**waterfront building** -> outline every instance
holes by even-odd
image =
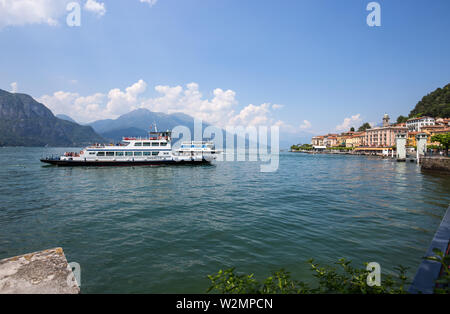
[[[377,127],[370,129],[366,130],[364,140],[364,146],[371,147],[390,147],[395,146],[395,139],[397,134],[401,133],[405,133],[409,130],[405,127],[400,127],[389,124],[389,117],[386,113],[383,118],[383,127]]]
[[[364,142],[365,132],[352,132],[352,135],[346,139],[345,144],[346,147],[359,147],[364,145]]]
[[[423,133],[427,134],[427,145],[437,145],[440,143],[432,143],[431,139],[432,137],[433,136],[437,134],[441,134],[450,132],[450,127],[448,127],[444,125],[432,125],[428,126],[424,126],[421,128],[421,132],[414,131],[410,132],[408,132],[407,142],[407,146],[413,147],[417,147],[416,137],[418,134]]]
[[[436,118],[435,120],[435,124],[438,125],[450,126],[450,118]]]
[[[435,125],[435,119],[431,117],[426,116],[424,117],[413,118],[408,120],[407,119],[406,125],[408,129],[408,131],[412,131],[421,132],[421,128],[426,126]]]
[[[343,135],[341,134],[336,137],[336,146],[345,146],[345,142],[348,137],[349,136]]]
[[[347,143],[347,139],[348,140],[352,137],[355,132],[354,131],[350,131],[348,132],[344,132],[337,136],[337,146],[346,147]]]
[[[324,146],[329,147],[334,147],[339,146],[338,144],[338,140],[337,135],[328,135],[330,136],[326,136],[326,138],[324,140]]]
[[[407,133],[407,137],[406,146],[409,147],[415,147],[417,146],[416,137],[421,132],[413,131]]]
[[[435,124],[437,125],[425,126],[427,127],[422,127],[422,132],[426,134],[427,134],[427,145],[439,145],[439,143],[433,142],[431,140],[432,136],[439,134],[449,133],[450,131],[450,126],[449,126],[445,124]]]
[[[322,146],[331,147],[336,146],[338,134],[327,134],[327,135],[315,137],[315,143],[317,144],[319,144],[315,146]],[[313,145],[315,145],[314,143]]]
[[[312,137],[311,145],[316,146],[324,146],[324,136],[314,136],[316,137]]]
[[[339,146],[338,141],[338,134],[329,134],[321,136],[316,136],[312,138],[311,144],[315,147],[332,147]]]

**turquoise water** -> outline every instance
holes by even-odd
[[[81,264],[82,293],[203,293],[208,287],[206,276],[222,268],[234,266],[241,272],[254,272],[257,276],[268,275],[269,271],[286,268],[298,279],[309,278],[309,268],[305,261],[312,257],[323,263],[332,263],[342,256],[358,262],[373,261],[381,263],[382,273],[390,273],[396,264],[410,266],[410,276],[414,274],[450,202],[450,176],[422,172],[415,164],[353,156],[313,155],[281,153],[279,171],[272,173],[259,173],[259,164],[251,162],[223,162],[208,166],[104,168],[61,168],[41,165],[38,158],[44,154],[62,152],[66,149],[20,148],[0,148],[0,259],[30,252],[59,246],[63,246],[67,259]]]

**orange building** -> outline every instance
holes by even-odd
[[[415,147],[417,144],[416,139],[416,135],[423,132],[411,131],[413,132],[408,132],[407,141],[406,146],[413,147]]]
[[[350,137],[346,139],[345,144],[346,147],[359,147],[364,145],[365,132],[352,132],[352,134]]]

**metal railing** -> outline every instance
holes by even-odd
[[[420,265],[418,270],[408,291],[411,293],[415,293],[432,294],[436,286],[436,280],[440,277],[442,266],[438,261],[424,260]],[[435,256],[433,249],[438,249],[442,252],[447,252],[450,241],[450,206],[449,206],[443,219],[433,239],[425,256]]]

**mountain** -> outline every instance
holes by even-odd
[[[81,126],[76,123],[60,119],[54,116],[52,112],[42,104],[36,101],[30,95],[15,93],[10,93],[0,89],[0,146],[82,146],[96,142],[102,142],[105,140],[99,135],[89,126]]]
[[[71,121],[69,122],[77,123],[76,121],[69,116],[64,114],[56,114],[58,115],[54,115],[58,118],[62,120]]]
[[[438,88],[434,91],[423,97],[421,101],[420,100],[412,111],[411,111],[409,116],[410,118],[418,116],[426,116],[446,118],[450,117],[450,84],[448,84],[442,88]]]
[[[194,118],[182,113],[166,114],[152,111],[145,109],[138,109],[123,115],[116,119],[111,119],[99,120],[89,124],[94,130],[105,138],[115,142],[120,141],[122,137],[131,136],[146,136],[152,125],[156,122],[158,130],[171,130],[176,126],[187,126],[193,135]]]
[[[106,139],[113,142],[117,142],[121,141],[123,137],[147,137],[150,126],[156,123],[159,130],[171,130],[176,126],[184,126],[190,129],[191,136],[194,136],[194,118],[183,113],[166,114],[150,111],[146,109],[138,109],[126,114],[125,114],[114,120],[110,119],[100,120],[89,124],[97,132]],[[279,144],[281,149],[290,147],[293,142],[310,143],[311,139],[311,134],[305,132],[296,135],[280,134],[280,140]],[[226,148],[226,133],[224,129],[222,143]],[[210,124],[203,122],[203,131]],[[247,137],[244,144],[249,148],[249,141]],[[237,138],[235,138],[234,147],[237,145]]]
[[[130,127],[132,128],[123,128],[115,130],[107,131],[102,133],[102,137],[111,141],[116,142],[120,141],[123,137],[147,137],[149,132],[142,129],[141,129]]]

